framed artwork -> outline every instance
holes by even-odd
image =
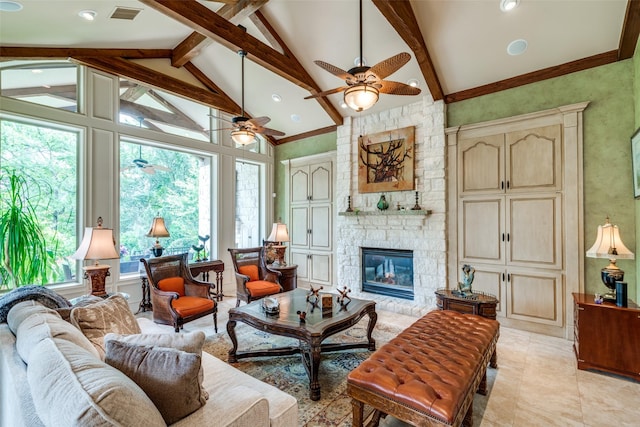
[[[634,192],[634,196],[636,199],[640,198],[640,128],[635,132],[631,138],[632,158],[633,182]]]
[[[386,131],[360,137],[358,143],[358,192],[363,193],[414,190],[414,138],[415,128],[412,126],[396,130]]]

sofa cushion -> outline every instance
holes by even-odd
[[[75,307],[71,312],[70,319],[73,325],[79,328],[82,332],[92,343],[96,348],[101,358],[104,359],[104,336],[110,332],[122,334],[137,334],[141,332],[139,325],[126,300],[121,296],[116,294],[100,302],[83,307]]]
[[[17,330],[16,337],[16,347],[19,354],[25,363],[29,364],[35,350],[40,341],[46,338],[58,338],[66,340],[75,344],[81,347],[90,353],[93,357],[100,358],[99,354],[90,341],[75,327],[61,318],[54,310],[50,312],[37,312],[32,314],[21,322]]]
[[[56,313],[56,310],[47,307],[33,300],[28,300],[15,304],[9,311],[7,317],[7,324],[14,335],[17,334],[18,326],[27,318],[33,314],[38,313]]]
[[[106,355],[105,361],[125,374],[135,382],[147,395],[155,405],[168,425],[187,416],[206,404],[206,399],[198,378],[201,367],[201,356],[196,354],[165,347],[155,347],[148,345],[138,345],[115,340],[105,340]]]
[[[203,331],[176,334],[171,331],[171,333],[146,333],[130,335],[126,335],[110,333],[104,337],[106,349],[109,341],[114,340],[136,345],[148,345],[158,347],[172,348],[189,353],[195,354],[202,357],[202,350],[206,337]],[[199,369],[198,382],[201,387],[204,379],[204,371],[202,367]],[[203,395],[208,399],[208,392],[202,388]]]
[[[150,399],[134,382],[121,372],[106,364],[85,350],[74,344],[64,340],[46,338],[37,345],[27,369],[27,375],[37,413],[39,417],[46,426],[88,426],[111,425],[146,426],[165,426],[163,418]]]
[[[170,277],[158,281],[158,287],[161,291],[170,292],[176,292],[181,296],[185,296],[185,292],[184,279],[181,277]]]

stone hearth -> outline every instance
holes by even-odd
[[[445,159],[446,147],[444,131],[444,105],[442,101],[434,102],[426,95],[422,100],[413,104],[371,115],[345,119],[344,124],[338,128],[337,151],[336,202],[338,212],[344,212],[347,207],[347,196],[351,196],[351,207],[370,214],[351,216],[337,216],[335,229],[336,237],[336,272],[337,286],[350,288],[352,297],[377,301],[378,308],[404,314],[421,315],[436,308],[434,291],[446,285],[446,264]],[[423,209],[433,211],[430,215],[412,215],[407,212],[397,211],[397,205],[410,209],[415,203],[415,191],[385,192],[390,208],[382,214],[375,214],[377,202],[381,193],[358,193],[358,136],[403,128],[409,126],[415,126],[415,175],[417,179],[418,202]],[[361,247],[413,250],[414,300],[409,300],[362,292]]]

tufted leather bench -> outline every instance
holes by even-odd
[[[375,409],[371,424],[376,425],[381,416],[390,415],[416,426],[449,426],[472,425],[472,407],[475,391],[486,394],[486,371],[488,363],[493,367],[497,367],[495,350],[499,334],[499,325],[497,321],[474,315],[445,310],[430,312],[417,321],[375,352],[348,375],[347,392],[352,397],[353,413],[353,426],[359,427],[363,426],[363,415],[364,403]]]

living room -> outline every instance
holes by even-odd
[[[576,118],[581,130],[582,161],[578,175],[581,189],[575,200],[579,215],[575,225],[579,232],[572,247],[576,249],[568,261],[577,265],[561,284],[558,325],[531,327],[513,322],[515,326],[573,340],[573,314],[571,294],[576,291],[591,294],[606,292],[599,273],[608,260],[587,257],[585,253],[595,240],[598,227],[608,217],[618,226],[625,245],[634,253],[640,232],[640,215],[636,210],[630,140],[640,123],[640,52],[636,41],[634,55],[630,58],[455,102],[434,101],[429,94],[412,98],[411,102],[374,113],[345,118],[344,122],[328,132],[275,145],[262,140],[252,149],[233,144],[227,135],[211,151],[199,142],[168,134],[159,137],[149,128],[122,125],[117,121],[119,80],[115,75],[79,65],[81,87],[86,88],[79,103],[87,108],[88,117],[75,117],[65,112],[3,96],[1,111],[3,121],[19,118],[23,122],[53,122],[83,128],[87,148],[78,155],[88,160],[80,168],[84,175],[79,184],[78,227],[93,226],[96,218],[101,215],[107,228],[113,228],[118,242],[122,228],[119,177],[122,135],[129,136],[128,143],[138,143],[133,152],[143,146],[141,158],[146,157],[146,148],[174,146],[185,152],[214,154],[216,159],[210,173],[216,207],[208,229],[192,233],[194,239],[180,247],[198,244],[197,235],[212,234],[207,251],[225,262],[224,295],[233,296],[235,292],[233,269],[227,250],[241,242],[257,242],[266,239],[273,222],[291,223],[288,180],[290,163],[302,158],[335,154],[335,190],[332,202],[334,224],[332,290],[347,284],[355,296],[362,297],[357,278],[361,270],[343,255],[354,250],[344,245],[353,236],[352,229],[371,222],[377,233],[357,237],[356,247],[391,247],[403,239],[396,234],[401,229],[415,235],[418,229],[420,242],[411,248],[424,262],[415,271],[428,287],[417,291],[414,302],[379,297],[378,309],[416,316],[436,307],[435,289],[455,286],[460,281],[457,248],[451,241],[452,221],[449,196],[451,143],[448,137],[452,129],[527,115],[588,103]],[[416,132],[416,189],[386,193],[394,210],[397,204],[409,210],[416,203],[431,213],[423,218],[405,220],[400,224],[386,222],[381,225],[376,215],[342,216],[349,206],[362,212],[375,211],[381,192],[365,193],[357,191],[357,136],[393,131],[413,125]],[[235,185],[229,185],[241,164],[261,166],[259,235],[248,233],[253,239],[244,241],[238,237],[236,212],[225,207],[237,206]],[[128,293],[130,306],[135,312],[142,298],[138,274],[121,275],[117,261],[108,261],[112,274],[107,280],[108,290]],[[635,260],[619,259],[618,264],[625,272],[629,298],[634,301],[640,300],[639,271]],[[76,280],[55,288],[70,300],[86,292],[88,283]],[[155,212],[141,220],[142,228],[149,227]],[[144,228],[139,237],[150,246],[155,239],[146,237]],[[79,279],[83,272],[77,264],[74,276]],[[174,234],[170,239],[160,238],[169,247]],[[414,243],[402,243],[404,249]]]

